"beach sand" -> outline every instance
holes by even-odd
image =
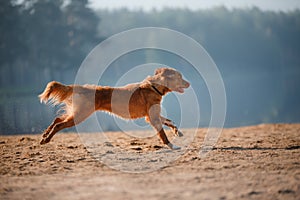
[[[200,157],[199,154],[207,129],[203,128],[183,130],[184,135],[192,135],[196,132],[195,136],[190,144],[180,151],[172,151],[163,146],[157,136],[139,139],[120,132],[105,133],[108,139],[104,142],[87,143],[82,141],[81,134],[73,133],[58,133],[49,144],[39,145],[40,135],[30,135],[0,136],[0,153],[1,157],[0,174],[0,199],[109,199],[113,200],[120,199],[217,199],[300,199],[300,124],[264,124],[260,125],[228,129],[224,129],[215,147],[204,157]],[[102,134],[85,134],[87,138]],[[170,139],[172,137],[168,131]]]

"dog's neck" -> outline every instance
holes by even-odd
[[[163,96],[164,94],[159,91],[155,86],[151,84],[151,86],[159,95]]]
[[[156,93],[161,96],[163,96],[172,90],[170,90],[170,89],[164,86],[159,84],[153,83],[147,80],[146,83],[147,86],[148,84],[148,88],[150,86],[152,90]]]
[[[156,77],[151,77],[149,76],[142,82],[146,85],[145,86],[149,88],[149,85],[151,89],[157,94],[161,96],[163,96],[169,92],[171,92],[171,90],[167,87],[161,84],[158,83],[160,82],[156,80]]]

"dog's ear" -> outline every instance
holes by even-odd
[[[156,68],[155,75],[160,75],[164,77],[171,77],[175,75],[176,71],[174,69],[170,68],[158,68],[157,70]]]
[[[153,75],[157,75],[162,73],[164,69],[165,68],[158,68],[155,70],[155,74]]]

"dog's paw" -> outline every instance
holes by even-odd
[[[43,138],[40,142],[41,145],[43,145],[49,142],[47,139],[48,138]]]
[[[179,150],[182,148],[171,143],[168,143],[167,145],[170,149],[175,150]]]
[[[182,137],[183,135],[183,133],[179,130],[176,129],[174,132],[175,136]]]
[[[183,133],[179,130],[178,129],[177,135],[178,137],[182,137],[183,135]]]

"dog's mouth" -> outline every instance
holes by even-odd
[[[184,93],[184,88],[183,87],[179,87],[175,89],[175,91],[180,93]]]
[[[180,93],[184,93],[184,89],[188,88],[190,85],[189,83],[185,81],[183,85],[176,88],[175,87],[175,91]]]

